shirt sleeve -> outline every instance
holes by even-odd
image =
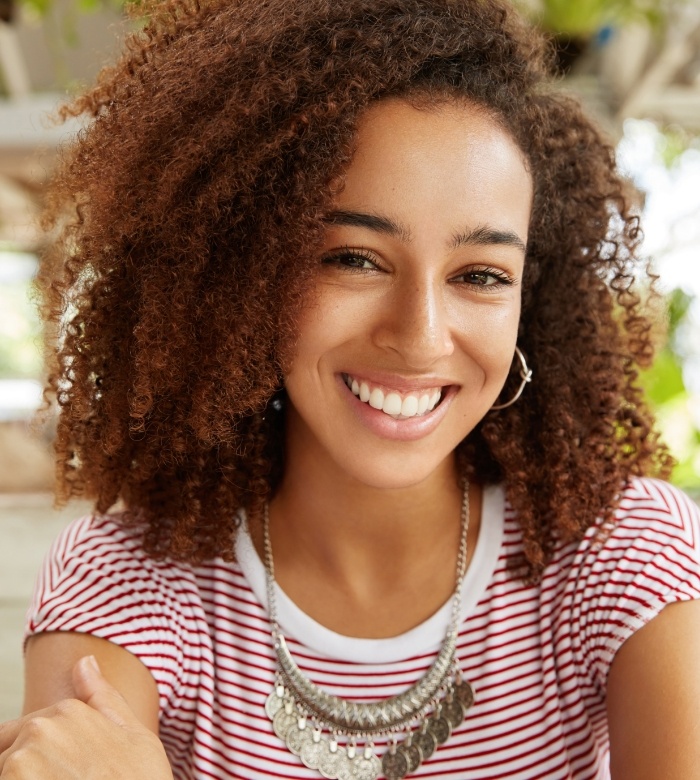
[[[581,659],[599,690],[605,692],[609,668],[616,653],[629,637],[655,617],[669,604],[700,598],[700,509],[688,496],[667,483],[650,479],[635,479],[623,494],[612,529],[599,540],[592,532],[581,549],[574,601],[574,629],[578,634],[578,643]]]
[[[183,669],[194,661],[189,628],[201,620],[196,586],[189,567],[150,559],[141,548],[137,531],[123,527],[112,518],[88,516],[70,524],[58,537],[47,554],[35,586],[26,621],[25,636],[52,631],[67,631],[91,634],[119,645],[139,658],[152,673],[158,688],[161,712],[167,709],[181,689]]]

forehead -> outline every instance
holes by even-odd
[[[359,119],[355,140],[355,153],[351,167],[356,170],[378,164],[388,170],[422,162],[426,171],[446,163],[451,167],[465,164],[487,177],[499,173],[512,176],[514,183],[532,185],[527,158],[510,134],[487,110],[476,104],[465,101],[441,101],[435,104],[415,104],[404,99],[392,98],[375,103]]]
[[[336,206],[360,208],[385,213],[402,221],[408,231],[421,225],[447,229],[452,222],[474,225],[499,223],[526,236],[532,201],[532,181],[525,156],[507,131],[481,107],[465,102],[447,102],[427,106],[415,105],[405,100],[392,98],[377,103],[367,110],[358,123],[354,156],[343,177],[341,192],[335,200]]]

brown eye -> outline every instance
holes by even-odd
[[[486,288],[499,288],[512,285],[515,280],[499,269],[491,268],[479,268],[466,271],[455,278],[455,281],[475,287]]]
[[[472,272],[464,275],[465,280],[472,284],[483,286],[490,286],[499,282],[499,279],[492,274],[481,271],[476,272]]]
[[[377,270],[377,265],[370,254],[361,250],[355,250],[345,249],[341,251],[325,255],[322,259],[322,264],[337,265],[351,270],[362,271]]]

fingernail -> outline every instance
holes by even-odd
[[[98,663],[94,655],[90,655],[83,659],[83,663],[89,666],[94,673],[101,674],[101,671]]]

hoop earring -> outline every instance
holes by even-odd
[[[520,397],[527,383],[531,382],[532,378],[533,372],[528,366],[524,356],[520,349],[516,344],[515,349],[515,353],[519,359],[521,365],[519,373],[522,381],[517,391],[512,399],[505,403],[491,406],[491,410],[498,410],[503,409],[515,403]]]

